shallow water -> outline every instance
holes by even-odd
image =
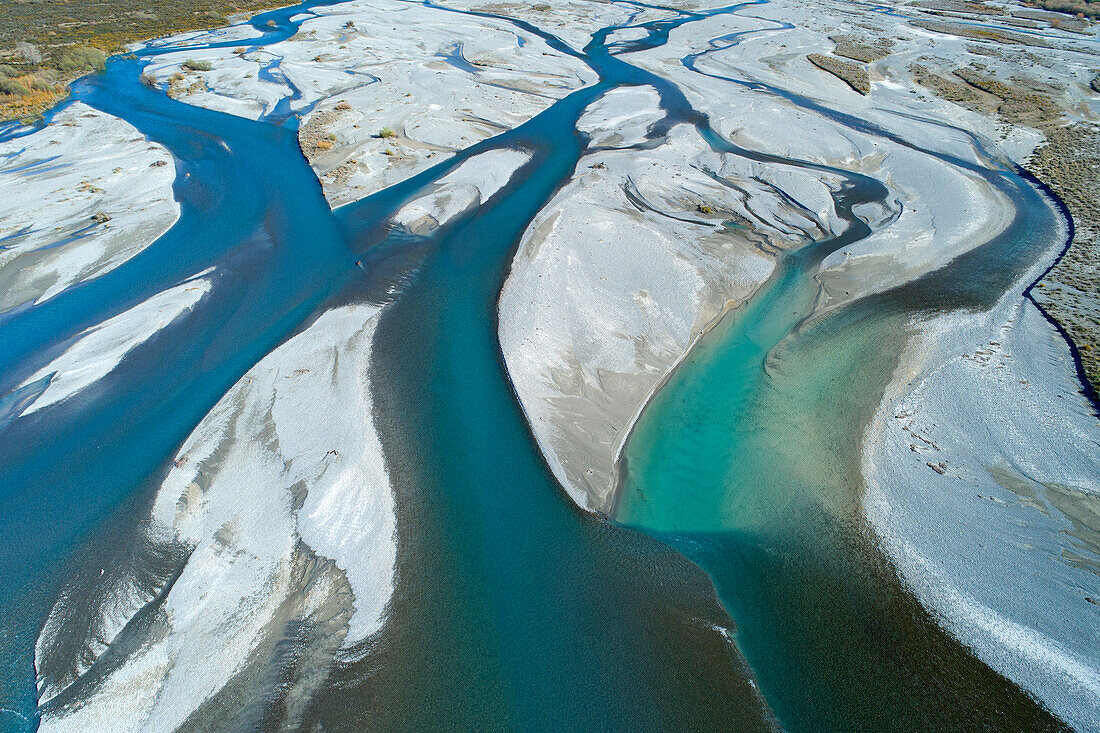
[[[836,245],[826,241],[787,256],[765,288],[706,335],[642,414],[624,450],[618,521],[647,531],[677,547],[707,570],[738,626],[737,638],[774,712],[788,729],[959,730],[1043,730],[1063,727],[1018,688],[985,666],[945,633],[899,582],[889,561],[877,547],[861,511],[860,443],[864,428],[876,410],[903,347],[910,317],[923,313],[991,306],[1036,260],[1061,245],[1055,210],[1036,190],[1009,171],[992,170],[988,177],[1016,204],[1016,219],[1005,232],[944,268],[906,286],[853,303],[822,319],[805,323],[817,295],[811,267]]]
[[[703,16],[684,14],[648,25],[641,40],[607,44],[615,29],[605,29],[581,52],[521,21],[515,25],[592,64],[602,82],[565,98],[531,121],[362,202],[330,212],[298,145],[287,109],[256,123],[176,102],[138,82],[144,58],[169,49],[153,48],[76,85],[76,98],[130,122],[176,156],[181,220],[155,244],[116,270],[31,309],[0,317],[0,395],[9,392],[77,333],[210,266],[217,267],[212,293],[193,312],[135,350],[87,396],[63,402],[0,428],[0,524],[5,546],[0,561],[0,686],[5,728],[24,729],[35,717],[33,645],[48,611],[64,588],[83,583],[114,562],[152,562],[132,546],[154,490],[181,441],[242,373],[322,310],[350,300],[392,301],[377,329],[374,356],[375,411],[398,499],[398,579],[389,617],[361,662],[337,665],[334,680],[310,703],[306,721],[332,729],[515,728],[534,729],[767,729],[773,712],[791,729],[838,727],[845,720],[881,727],[963,727],[978,720],[1035,729],[1053,724],[1037,706],[948,638],[904,591],[859,524],[854,445],[892,367],[906,314],[917,307],[966,305],[973,273],[996,260],[991,288],[1004,288],[1030,252],[1022,242],[1049,209],[1016,183],[1021,227],[946,282],[935,280],[873,299],[797,332],[816,290],[808,274],[829,249],[866,233],[855,218],[848,235],[787,257],[767,289],[708,336],[644,415],[631,441],[619,526],[581,513],[555,484],[527,429],[506,374],[496,338],[496,299],[518,240],[529,221],[571,174],[587,142],[574,128],[583,109],[613,85],[652,84],[668,117],[649,132],[656,139],[677,121],[696,124],[716,149],[757,159],[783,160],[735,147],[715,136],[676,88],[611,54],[662,45],[673,27]],[[425,239],[388,233],[389,214],[469,156],[498,147],[521,147],[533,155],[518,177],[486,205]],[[288,38],[306,4],[254,18],[258,44]],[[280,727],[277,714],[261,705],[228,714],[227,727]],[[847,205],[882,197],[884,189],[871,179],[847,174]],[[715,600],[713,583],[738,625],[736,648],[728,642],[730,619]],[[772,711],[758,699],[755,673]]]
[[[0,318],[0,391],[5,393],[42,365],[76,334],[211,266],[216,267],[215,287],[188,318],[180,320],[137,348],[88,395],[23,417],[4,428],[0,458],[0,530],[6,545],[0,560],[3,625],[7,632],[0,641],[3,670],[0,694],[34,704],[32,643],[63,581],[75,573],[98,571],[100,559],[82,558],[81,543],[94,542],[103,550],[129,531],[172,454],[205,413],[244,372],[282,340],[349,276],[354,259],[344,244],[314,176],[298,150],[294,130],[258,124],[177,103],[139,84],[140,61],[114,60],[104,75],[85,79],[74,88],[77,99],[126,119],[174,154],[179,172],[175,189],[182,211],[179,222],[153,245],[115,271],[67,291],[41,305]]]

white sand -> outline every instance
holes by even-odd
[[[148,71],[166,87],[171,74],[184,72],[186,79],[181,84],[183,101],[252,118],[271,113],[278,102],[298,88],[302,99],[291,103],[291,109],[304,115],[300,123],[332,147],[310,157],[333,207],[355,200],[412,175],[477,142],[522,123],[574,89],[595,81],[595,74],[580,60],[555,50],[538,37],[501,20],[468,16],[395,0],[356,0],[327,8],[318,7],[293,38],[239,56],[231,49],[181,51],[159,57]],[[188,59],[211,61],[211,72],[189,72],[181,66]],[[261,79],[261,68],[276,61],[275,82]],[[394,130],[395,138],[379,138],[382,128]]]
[[[611,496],[611,468],[632,420],[655,385],[686,351],[695,335],[732,302],[744,301],[770,274],[774,260],[760,248],[774,252],[807,242],[808,234],[824,236],[823,217],[778,198],[769,184],[774,168],[712,153],[691,127],[678,126],[660,148],[643,151],[609,151],[585,157],[573,181],[561,190],[525,233],[500,298],[500,341],[509,372],[537,439],[560,482],[581,507],[606,512]],[[730,220],[752,222],[739,230],[722,225]],[[718,184],[705,170],[723,177],[730,185]],[[815,177],[802,186],[827,186]],[[627,197],[627,190],[644,207],[642,211]],[[638,114],[645,120],[652,116],[643,107]],[[787,180],[799,176],[785,170]]]
[[[324,637],[347,654],[379,628],[392,590],[395,555],[393,499],[371,413],[369,354],[379,308],[360,304],[330,311],[262,360],[235,385],[187,439],[155,500],[148,532],[150,541],[186,546],[192,552],[157,616],[163,630],[148,639],[76,706],[45,716],[42,730],[173,730],[243,671],[269,662],[270,650],[293,618],[329,630]],[[124,622],[140,610],[140,599],[121,597],[117,602],[129,607],[106,614],[98,634],[104,645],[116,639]],[[48,622],[39,646],[48,645],[57,627]],[[211,650],[217,650],[217,664],[210,664]],[[47,689],[43,702],[59,691]]]
[[[394,216],[394,222],[418,233],[424,234],[489,200],[511,179],[517,169],[530,160],[530,154],[520,150],[499,149],[476,155],[466,159],[456,168],[441,178],[433,185],[431,193],[418,197],[401,208]]]
[[[25,387],[37,383],[42,391],[21,413],[25,415],[66,399],[89,387],[116,368],[128,353],[158,332],[191,311],[201,298],[209,292],[212,286],[211,277],[197,276],[157,294],[128,310],[82,332],[63,353],[25,380],[20,386]]]
[[[128,123],[75,102],[57,114],[49,126],[30,134],[0,144],[0,312],[52,298],[65,289],[113,270],[151,244],[178,220],[179,208],[171,188],[176,174],[171,155],[162,147],[150,142]],[[91,217],[103,213],[111,220],[98,224]]]

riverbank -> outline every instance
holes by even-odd
[[[1086,377],[1094,394],[1100,379],[1100,268],[1096,264],[1100,250],[1100,219],[1093,201],[1100,182],[1100,105],[1095,82],[1098,25],[1087,20],[1071,21],[1053,12],[1019,10],[1007,4],[945,2],[924,10],[910,6],[891,6],[902,16],[930,31],[938,49],[914,59],[904,44],[891,49],[893,54],[868,68],[891,80],[904,74],[936,96],[1001,122],[1000,137],[1022,128],[1034,130],[1042,141],[1030,151],[1007,151],[1013,161],[1048,185],[1067,206],[1074,221],[1074,235],[1067,251],[1033,292],[1033,297],[1065,330],[1074,343]],[[951,23],[929,21],[933,13],[953,19]],[[876,31],[870,38],[883,37]]]
[[[0,123],[12,120],[31,122],[68,95],[71,82],[82,75],[102,69],[106,55],[122,52],[129,44],[187,31],[225,26],[233,15],[283,7],[289,4],[286,0],[208,0],[183,6],[170,2],[123,0],[78,0],[62,3],[34,2],[12,2],[4,8],[4,21],[0,29]]]

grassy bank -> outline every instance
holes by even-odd
[[[101,68],[107,55],[121,51],[128,44],[159,36],[226,25],[230,14],[252,12],[288,5],[288,0],[192,0],[184,4],[162,0],[4,0],[0,26],[0,120],[33,119],[66,95],[68,84],[77,77]]]

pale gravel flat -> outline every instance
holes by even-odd
[[[946,626],[984,660],[1048,704],[1060,716],[1081,730],[1091,730],[1100,716],[1100,637],[1097,630],[1096,566],[1100,558],[1100,440],[1096,418],[1079,389],[1065,342],[1031,303],[1016,292],[987,313],[950,314],[914,324],[917,334],[904,354],[891,389],[863,439],[867,515],[919,598],[943,620]]]
[[[0,312],[46,301],[70,287],[112,271],[150,245],[176,222],[180,212],[172,190],[175,174],[172,156],[161,146],[151,142],[128,123],[78,102],[66,106],[42,129],[0,144]],[[99,213],[110,218],[100,223],[91,218]]]
[[[38,394],[19,414],[26,415],[78,394],[115,369],[128,353],[177,320],[186,316],[212,288],[212,278],[200,275],[160,292],[135,306],[80,333],[66,350],[23,382],[19,388],[29,388],[38,383]]]
[[[158,57],[147,72],[166,88],[173,74],[185,75],[177,84],[181,101],[254,119],[273,113],[280,101],[297,90],[300,98],[289,102],[289,111],[301,115],[300,125],[324,147],[302,142],[333,208],[387,187],[442,161],[462,149],[526,121],[572,91],[595,81],[595,75],[584,62],[554,49],[536,35],[524,32],[504,20],[467,16],[395,0],[357,0],[330,7],[317,7],[293,38],[243,54],[231,48],[183,51]],[[199,73],[182,67],[188,59],[211,62],[213,70]],[[394,131],[394,137],[380,137],[383,127]]]
[[[301,685],[321,685],[334,655],[347,657],[378,628],[392,590],[395,556],[393,496],[371,412],[369,359],[378,306],[358,305],[331,310],[259,362],[225,395],[183,444],[153,503],[148,533],[150,543],[187,548],[186,563],[151,622],[154,631],[77,704],[46,712],[42,731],[133,730],[175,730],[249,668],[269,665],[287,623],[316,628],[323,642],[317,669],[302,675]],[[125,626],[151,599],[121,594],[105,600],[91,660],[127,632]],[[65,609],[61,605],[51,614],[38,644],[39,659],[55,644],[63,644]],[[62,691],[43,682],[43,703]],[[271,691],[245,689],[241,695],[269,695]],[[218,664],[209,664],[209,653],[218,650]]]

